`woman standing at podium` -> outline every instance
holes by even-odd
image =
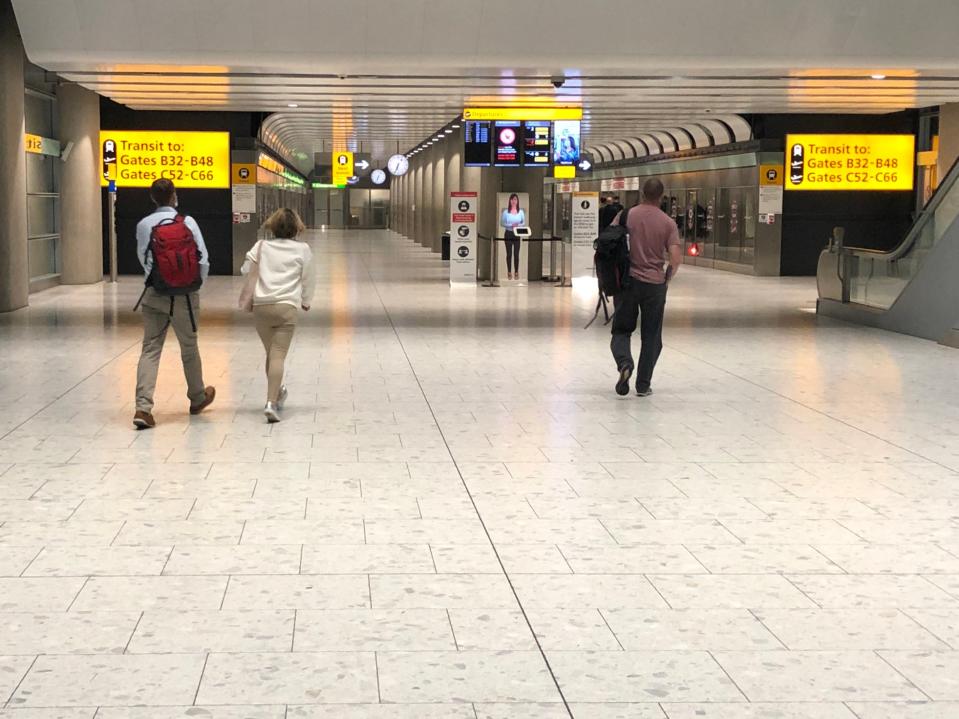
[[[526,219],[524,210],[520,206],[519,197],[515,192],[509,196],[507,208],[503,210],[499,224],[504,228],[504,236],[506,248],[506,257],[509,280],[519,280],[520,260],[520,240],[514,233],[514,228],[526,226]]]

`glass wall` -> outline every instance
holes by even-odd
[[[390,198],[390,189],[332,188],[315,188],[314,193],[314,225],[319,228],[340,229],[352,228],[359,229],[387,229],[389,222]]]
[[[60,161],[58,157],[27,152],[26,157],[27,209],[28,231],[28,263],[31,288],[40,288],[56,281],[60,273],[60,218],[59,205]],[[27,133],[53,139],[58,138],[56,101],[53,96],[28,88],[25,94],[25,128]]]

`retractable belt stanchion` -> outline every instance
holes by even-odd
[[[571,280],[566,273],[566,246],[567,244],[565,240],[561,240],[561,264],[560,273],[556,287],[568,287],[572,286]]]
[[[487,239],[490,243],[490,257],[489,278],[487,282],[484,282],[482,286],[487,287],[498,287],[500,286],[496,279],[495,275],[497,254],[496,253],[496,238],[492,237],[485,237],[481,235],[477,235],[479,239]]]

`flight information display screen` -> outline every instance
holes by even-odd
[[[464,129],[464,166],[490,167],[492,150],[491,135],[491,121],[466,121]]]
[[[523,161],[525,166],[539,166],[548,167],[550,163],[551,139],[551,121],[524,121],[524,156]]]
[[[494,166],[520,166],[523,140],[522,135],[522,123],[518,121],[495,121],[494,126]]]

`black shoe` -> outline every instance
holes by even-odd
[[[615,387],[616,393],[621,396],[627,395],[629,391],[629,382],[634,368],[628,366],[621,369],[620,368],[619,379]]]
[[[653,392],[651,387],[648,386],[644,388],[637,387],[636,392],[637,396],[643,397],[650,396]]]

